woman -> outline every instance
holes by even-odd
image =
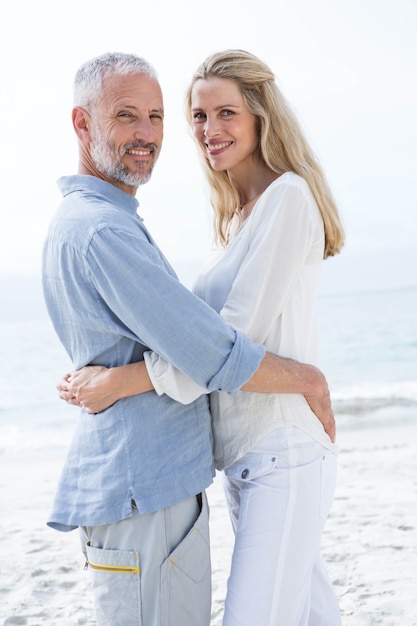
[[[208,57],[194,74],[187,96],[187,114],[209,184],[218,249],[195,283],[194,291],[234,326],[276,354],[315,364],[317,360],[316,303],[321,260],[341,251],[344,235],[338,212],[321,169],[295,117],[278,88],[272,71],[254,55],[240,50],[227,50]],[[293,394],[264,394],[241,392],[233,397],[218,391],[210,396],[217,468],[224,470],[224,486],[235,537],[235,541],[222,626],[265,626],[274,624],[288,626],[336,626],[341,623],[336,599],[320,557],[320,539],[333,497],[336,475],[336,448],[303,397]],[[71,376],[70,392],[91,411],[97,411],[121,397],[143,391],[134,363],[121,371],[87,368]],[[153,352],[145,356],[149,376],[157,393],[167,393],[182,402],[189,402],[202,391]],[[68,400],[67,384],[61,383],[61,397]]]

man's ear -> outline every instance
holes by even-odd
[[[78,138],[81,142],[85,144],[89,144],[92,138],[90,133],[91,125],[91,119],[87,111],[81,107],[75,107],[72,111],[72,120],[73,126]]]

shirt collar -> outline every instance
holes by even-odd
[[[123,191],[114,185],[94,176],[86,175],[74,175],[61,177],[57,182],[61,192],[65,196],[77,191],[87,191],[105,196],[107,200],[133,213],[136,213],[139,203],[137,199]]]

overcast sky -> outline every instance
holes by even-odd
[[[55,181],[62,175],[77,173],[77,147],[70,120],[73,76],[79,65],[89,58],[111,50],[133,52],[146,57],[158,71],[165,98],[166,126],[163,150],[150,182],[139,190],[140,212],[152,233],[184,282],[190,285],[209,245],[210,212],[194,148],[184,121],[183,96],[194,68],[211,52],[232,47],[244,48],[263,58],[275,72],[279,86],[294,107],[324,167],[342,213],[347,232],[347,244],[341,255],[325,262],[322,288],[325,293],[417,285],[417,2],[412,0],[217,0],[201,3],[190,0],[161,0],[110,2],[103,0],[0,0],[0,33],[2,90],[0,124],[2,144],[0,238],[0,275],[39,274],[41,246],[49,220],[60,199]]]

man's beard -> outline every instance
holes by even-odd
[[[130,186],[136,187],[149,181],[151,176],[156,157],[151,165],[147,163],[138,162],[138,169],[133,172],[123,163],[121,157],[117,152],[113,144],[107,142],[101,132],[96,127],[95,132],[95,138],[90,147],[91,153],[91,157],[97,169],[109,178]],[[142,148],[151,148],[156,156],[157,150],[156,144],[137,141],[124,147],[124,154],[128,150]]]

